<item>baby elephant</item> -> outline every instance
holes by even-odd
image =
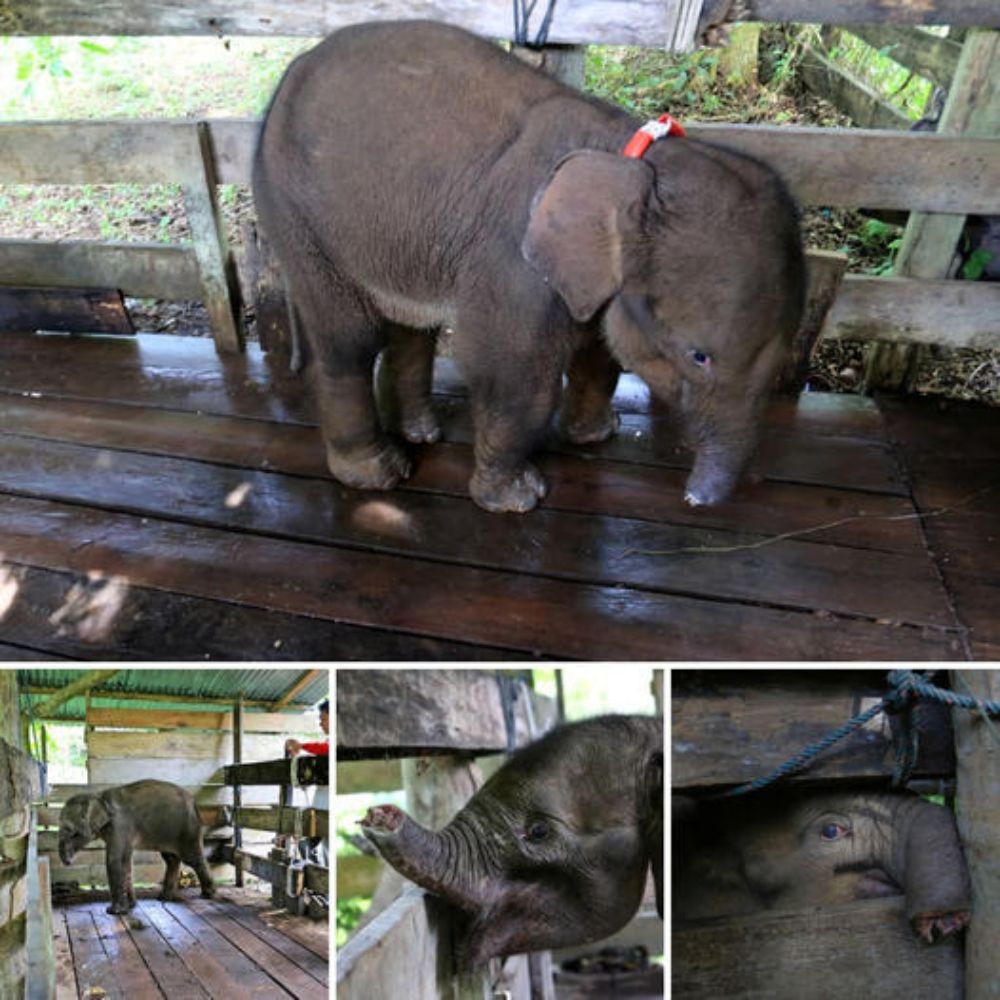
[[[473,969],[495,956],[581,944],[607,937],[628,922],[640,905],[650,866],[655,880],[658,907],[662,916],[663,774],[662,719],[636,716],[604,716],[564,726],[514,754],[441,832],[426,830],[393,805],[375,806],[361,822],[363,831],[388,863],[410,880],[439,895],[469,915],[466,938],[459,946],[459,964]]]
[[[64,864],[70,865],[76,853],[94,839],[101,838],[106,842],[106,865],[112,901],[106,912],[119,915],[129,912],[135,904],[132,874],[132,853],[135,848],[159,851],[167,865],[160,900],[179,900],[178,879],[181,862],[193,868],[200,880],[202,897],[213,897],[214,886],[204,859],[201,824],[193,797],[181,787],[160,780],[143,780],[113,788],[96,795],[84,793],[71,797],[62,808],[59,832],[59,855]]]
[[[912,795],[870,792],[840,793],[805,791],[695,804],[686,799],[675,807],[673,887],[674,914],[677,920],[748,913],[766,909],[801,909],[884,896],[905,895],[905,912],[916,933],[929,943],[963,929],[970,920],[970,888],[967,868],[952,812],[947,809]]]

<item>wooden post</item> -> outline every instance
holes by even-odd
[[[1000,951],[996,948],[1000,938],[1000,743],[998,739],[1000,719],[987,720],[977,713],[956,709],[953,714],[957,764],[957,820],[972,880],[973,916],[965,941],[966,996],[978,1000],[1000,997]],[[953,688],[960,694],[970,694],[981,700],[1000,701],[1000,670],[969,669],[953,672]]]
[[[234,734],[233,739],[233,762],[238,765],[242,763],[242,740],[244,717],[242,697],[239,697],[233,707]],[[234,850],[239,850],[242,846],[242,834],[240,812],[242,805],[242,786],[238,781],[233,785],[234,837]],[[235,870],[235,883],[237,887],[242,888],[244,883],[244,873],[242,864],[237,864]]]
[[[199,122],[193,131],[194,145],[187,174],[182,183],[183,197],[202,283],[205,305],[208,310],[217,349],[223,353],[237,353],[244,347],[240,312],[240,295],[234,264],[229,251],[215,195],[216,183],[210,131],[206,122]]]
[[[938,129],[941,134],[966,134],[991,139],[1000,133],[1000,32],[993,30],[973,30],[967,35]],[[965,215],[915,212],[910,215],[895,264],[895,273],[900,276],[929,279],[948,278],[957,246],[967,221]],[[863,387],[865,391],[908,389],[912,383],[923,349],[899,344],[882,344],[876,343],[867,352]]]

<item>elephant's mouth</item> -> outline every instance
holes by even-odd
[[[883,870],[876,868],[871,868],[861,873],[855,888],[855,898],[859,900],[892,896],[903,895],[903,889]]]

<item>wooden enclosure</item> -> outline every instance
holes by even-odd
[[[1000,843],[993,815],[1000,796],[990,750],[970,752],[956,771],[956,735],[975,730],[970,749],[985,735],[990,722],[944,706],[926,705],[918,719],[920,753],[909,781],[912,788],[956,796],[959,826],[974,884],[972,927],[965,935],[927,946],[909,929],[899,896],[794,912],[771,912],[673,923],[673,997],[697,1000],[767,996],[782,1000],[837,1000],[863,995],[969,999],[989,995],[985,985],[1000,977],[995,953],[986,954],[982,935],[993,933],[1000,887],[993,861]],[[673,792],[701,796],[765,776],[805,747],[875,703],[888,691],[885,674],[872,671],[674,671],[672,677]],[[783,781],[834,790],[861,782],[886,790],[894,759],[892,735],[897,723],[882,714],[817,758],[811,767]],[[956,692],[990,699],[997,686],[998,671],[953,671],[950,683]],[[675,824],[674,837],[682,836],[683,827]]]
[[[557,722],[555,704],[529,690],[525,682],[486,671],[414,671],[338,670],[337,793],[405,790],[407,812],[432,829],[444,827],[503,760],[498,755],[531,742]],[[371,909],[337,956],[337,995],[343,1000],[371,1000],[406,995],[418,1000],[437,1000],[441,997],[485,999],[505,990],[510,1000],[574,1000],[587,994],[565,986],[565,976],[553,975],[552,959],[547,952],[493,961],[488,972],[461,975],[455,972],[453,914],[441,901],[401,879],[377,857],[354,854],[337,858],[337,897],[375,894]],[[641,911],[615,940],[644,944],[652,955],[663,952],[663,925],[653,913]],[[599,944],[568,950],[573,955],[598,949]],[[635,996],[663,995],[646,991]]]
[[[93,658],[486,659],[531,657],[629,659],[990,659],[1000,648],[996,603],[996,412],[981,408],[810,395],[775,405],[753,476],[734,501],[714,511],[690,511],[680,499],[687,457],[678,449],[676,431],[635,379],[625,379],[617,397],[624,431],[610,444],[581,450],[547,438],[540,463],[552,486],[543,508],[521,520],[484,514],[469,502],[471,419],[464,388],[448,358],[438,365],[435,396],[445,424],[442,444],[419,449],[416,477],[387,497],[349,491],[328,480],[307,380],[288,374],[284,352],[243,344],[242,300],[255,300],[262,345],[279,347],[284,308],[254,247],[238,263],[219,223],[217,185],[247,185],[257,121],[213,119],[203,121],[0,122],[0,184],[172,183],[181,185],[193,239],[187,246],[0,240],[0,284],[22,298],[57,310],[54,328],[122,333],[122,296],[199,299],[207,305],[217,350],[200,339],[144,335],[83,337],[0,331],[0,552],[19,590],[0,626],[0,655]],[[936,246],[970,214],[1000,214],[1000,143],[992,103],[972,100],[997,75],[996,30],[971,31],[952,74],[967,81],[961,100],[980,109],[959,128],[933,135],[880,130],[688,124],[689,131],[773,162],[803,205],[900,209],[943,225]],[[892,345],[994,346],[1000,343],[1000,286],[916,270],[885,278],[847,274],[826,255],[814,252],[810,335]],[[507,38],[513,26],[507,3],[421,5],[215,3],[197,7],[134,2],[112,8],[64,0],[48,4],[8,3],[0,14],[0,32],[318,35],[355,20],[420,13]],[[604,4],[557,4],[549,40],[559,44],[622,43],[685,48],[726,17],[729,5],[711,0],[617,0]],[[756,20],[810,19],[835,24],[1000,26],[994,1],[756,0],[744,15]]]
[[[251,707],[217,698],[186,695],[196,674],[188,672],[138,672],[117,690],[107,688],[119,671],[81,671],[75,681],[48,691],[37,683],[50,675],[23,671],[32,710],[21,717],[24,727],[52,725],[54,720],[82,722],[85,727],[87,784],[51,786],[32,795],[32,844],[40,867],[39,892],[45,904],[37,907],[36,947],[40,962],[48,960],[53,989],[30,998],[105,996],[125,1000],[135,997],[198,998],[251,994],[269,998],[305,997],[321,1000],[328,995],[328,923],[300,916],[308,907],[287,904],[308,889],[326,894],[326,870],[307,863],[290,876],[267,859],[276,833],[306,836],[326,835],[327,814],[302,799],[300,787],[326,777],[312,762],[321,758],[284,759],[284,741],[290,736],[306,740],[315,729],[315,716],[286,710],[301,689],[316,682],[323,672],[290,672],[275,678],[284,694]],[[78,852],[68,867],[57,854],[60,811],[69,797],[151,777],[178,783],[195,796],[204,829],[206,858],[218,891],[215,899],[201,899],[189,885],[182,865],[182,902],[166,902],[156,899],[165,866],[159,853],[139,849],[133,855],[133,876],[138,902],[130,916],[109,916],[104,844],[97,840]],[[228,785],[233,758],[269,763],[266,783],[245,780],[237,790]],[[284,914],[274,912],[272,896],[256,881],[243,888],[243,869],[267,881],[280,878]],[[155,689],[143,689],[142,676],[155,676]],[[310,917],[326,917],[325,907],[311,906]],[[266,764],[244,764],[245,768],[266,769]],[[296,792],[281,795],[283,783]],[[0,671],[0,680],[16,675]],[[249,671],[238,677],[247,684]]]

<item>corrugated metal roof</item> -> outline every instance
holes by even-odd
[[[152,708],[174,706],[198,711],[199,707],[219,711],[219,704],[208,699],[235,700],[241,693],[246,701],[272,703],[278,700],[306,674],[314,670],[319,671],[289,702],[287,708],[299,710],[317,703],[329,694],[329,670],[308,667],[249,669],[215,667],[193,667],[184,669],[128,668],[105,680],[92,691],[92,705],[102,707]],[[27,689],[59,690],[80,679],[94,667],[73,669],[18,669],[17,674],[22,696],[27,694],[32,705],[49,698],[49,693],[31,694]],[[59,708],[52,718],[82,719],[85,709],[85,696],[71,698]],[[182,701],[171,702],[171,695],[207,700],[203,702]],[[149,699],[115,696],[122,695],[150,695]]]

